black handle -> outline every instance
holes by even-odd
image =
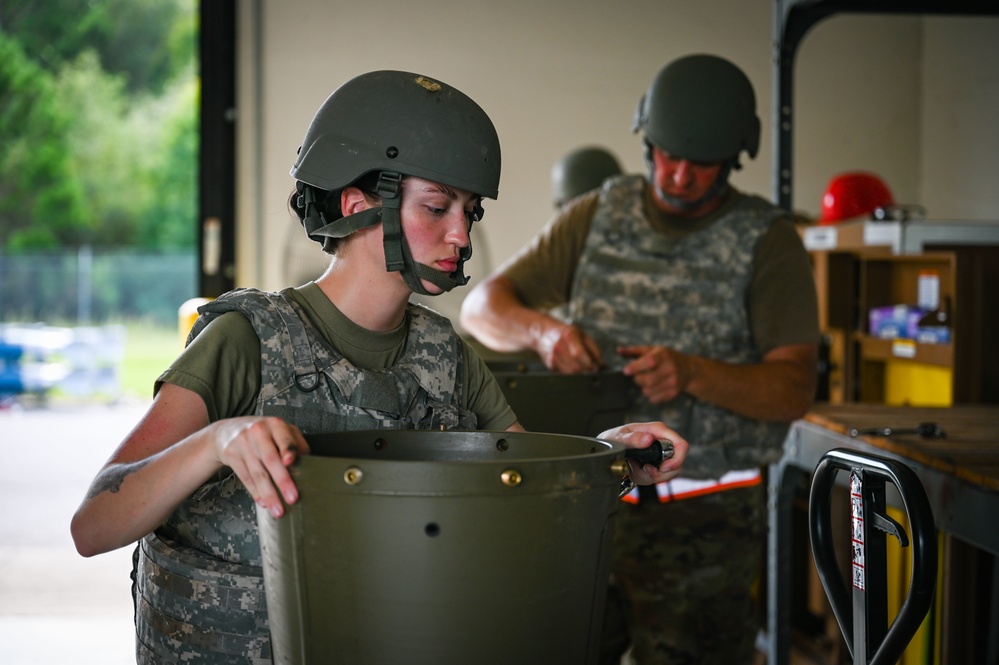
[[[897,661],[920,626],[932,603],[936,583],[937,565],[936,530],[931,509],[921,482],[909,466],[890,459],[835,448],[822,456],[814,472],[809,499],[809,529],[815,567],[856,665],[888,665]],[[909,524],[912,549],[911,578],[907,596],[894,622],[888,629],[886,590],[885,569],[885,531],[891,532],[902,527],[876,510],[885,506],[884,482],[890,482],[898,489]],[[833,548],[830,502],[832,488],[838,470],[851,471],[851,503],[853,522],[853,596],[842,576]],[[861,563],[858,577],[857,556]],[[904,532],[899,537],[904,547]]]
[[[657,440],[645,449],[636,449],[628,448],[625,452],[625,458],[634,460],[642,465],[651,464],[657,467],[664,461],[673,457],[675,450],[672,441],[667,440],[661,441]],[[625,497],[636,485],[630,476],[625,476],[621,483],[618,498]]]
[[[656,440],[649,447],[640,449],[628,448],[625,453],[626,458],[631,459],[642,465],[651,464],[657,468],[666,460],[672,458],[674,454],[674,447],[672,441],[667,440],[663,441]]]

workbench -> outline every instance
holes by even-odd
[[[796,486],[813,471],[823,454],[832,449],[841,448],[902,461],[914,471],[926,491],[937,528],[999,559],[999,528],[994,517],[999,514],[999,406],[957,406],[946,408],[893,407],[871,404],[816,405],[805,417],[793,424],[785,441],[783,458],[768,469],[768,503],[769,521],[767,583],[767,648],[769,665],[785,665],[790,662],[792,538],[807,538],[807,534],[793,534],[792,513]],[[914,433],[894,433],[890,436],[868,435],[851,436],[850,431],[877,428],[909,429],[930,422],[940,425],[947,437],[931,440]],[[992,600],[989,607],[991,626],[999,623],[999,574],[990,579]],[[999,662],[999,646],[995,637],[991,637],[987,646],[988,662]]]

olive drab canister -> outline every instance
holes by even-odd
[[[328,97],[312,120],[290,173],[294,177],[305,214],[301,220],[309,237],[327,247],[327,238],[342,238],[364,227],[383,223],[386,270],[399,272],[414,292],[432,296],[420,282],[425,279],[446,291],[468,282],[462,267],[471,254],[471,243],[462,249],[457,268],[450,276],[414,261],[401,228],[400,211],[402,177],[415,176],[494,200],[498,195],[501,160],[498,136],[488,115],[468,96],[444,82],[414,73],[387,70],[365,73],[343,84]],[[376,189],[382,205],[336,219],[327,219],[317,202],[327,192],[341,190],[369,174],[378,174]],[[481,200],[469,216],[469,224],[482,218]]]
[[[564,374],[548,370],[540,360],[529,362],[501,358],[502,354],[495,354],[484,359],[521,424],[527,431],[586,436],[593,436],[624,423],[639,392],[633,380],[619,371],[604,371],[581,374]]]
[[[646,141],[676,158],[705,163],[736,161],[744,150],[753,159],[758,152],[761,124],[756,112],[756,98],[751,82],[741,69],[726,59],[709,54],[696,54],[680,58],[668,64],[658,72],[636,109],[633,131],[643,133]]]
[[[582,665],[596,660],[608,579],[609,554],[625,452],[624,446],[585,437],[518,432],[377,430],[308,436],[312,454],[299,459],[291,470],[301,497],[279,520],[258,511],[273,656],[277,665],[406,663],[411,665],[488,664]]]

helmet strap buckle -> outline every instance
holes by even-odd
[[[302,219],[302,223],[309,237],[314,239],[315,232],[326,225],[325,219],[316,202],[315,189],[311,186],[298,180],[296,184],[296,188],[298,192],[298,206],[304,210],[304,215]]]
[[[382,171],[375,186],[376,192],[381,199],[392,199],[399,200],[401,191],[402,180],[403,176],[400,173],[388,171]]]
[[[405,269],[406,263],[403,248],[404,238],[401,223],[400,209],[401,205],[401,192],[402,174],[394,172],[382,171],[376,184],[376,190],[382,202],[383,245],[386,263],[386,271],[391,272],[400,272]]]

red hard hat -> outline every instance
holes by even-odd
[[[864,172],[845,172],[837,175],[831,179],[822,198],[819,224],[824,225],[834,224],[844,220],[867,214],[879,207],[894,205],[894,201],[890,190],[881,178],[873,174]]]

